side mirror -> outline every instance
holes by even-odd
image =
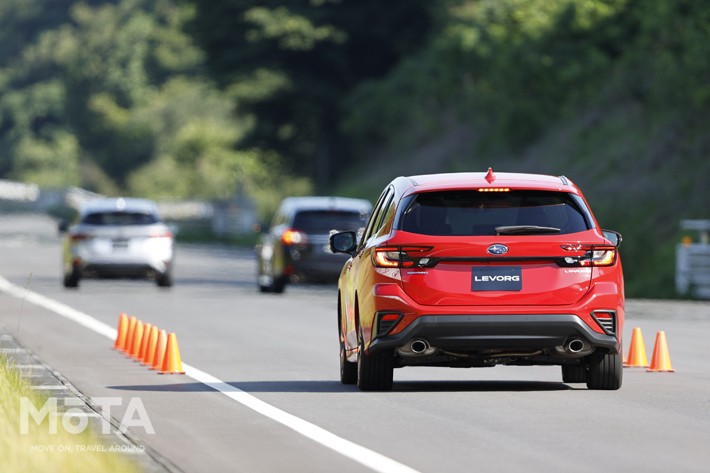
[[[334,253],[344,253],[352,255],[355,251],[357,242],[356,237],[356,233],[352,231],[347,231],[345,232],[340,232],[332,233],[329,237],[330,250]]]
[[[69,227],[69,223],[65,220],[63,219],[59,221],[57,225],[58,232],[59,234],[63,234],[67,232]]]
[[[611,230],[602,230],[602,232],[605,238],[609,240],[612,244],[618,248],[620,246],[623,239],[621,234],[615,231]]]

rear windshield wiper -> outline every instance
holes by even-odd
[[[534,234],[556,234],[561,232],[560,228],[542,226],[526,225],[515,225],[513,226],[501,226],[495,227],[496,233],[499,235],[511,235]]]

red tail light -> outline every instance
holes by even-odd
[[[431,247],[380,247],[375,249],[372,255],[372,261],[375,267],[390,268],[400,268],[413,267],[418,264],[424,254],[432,249]]]
[[[91,235],[85,234],[74,234],[70,236],[70,240],[73,242],[79,242],[87,240],[92,238]]]
[[[151,233],[150,237],[153,238],[171,238],[173,237],[173,233],[171,231],[167,230],[163,231]]]
[[[288,229],[284,231],[281,237],[281,241],[286,245],[303,244],[307,243],[307,238],[305,233],[299,231],[294,229]]]
[[[564,258],[568,263],[571,262],[577,263],[575,265],[586,267],[595,266],[610,266],[615,264],[617,256],[617,248],[613,246],[599,246],[577,245],[562,245],[562,248],[567,251],[585,251],[584,256],[573,258]]]
[[[580,266],[610,266],[614,264],[616,260],[617,251],[615,247],[595,247],[588,251],[584,258],[580,260]]]

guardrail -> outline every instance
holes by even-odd
[[[205,229],[218,236],[237,236],[251,233],[253,225],[257,222],[256,208],[253,201],[246,196],[236,193],[231,199],[219,201],[185,200],[175,201],[157,201],[160,214],[166,221],[174,222],[180,227]],[[86,202],[104,196],[75,186],[61,189],[45,189],[33,184],[0,179],[0,211],[46,212],[50,209],[59,207],[77,210]]]
[[[683,237],[682,241],[676,246],[676,289],[679,294],[705,299],[710,299],[710,220],[682,220],[680,229],[697,232],[697,240],[688,235]]]

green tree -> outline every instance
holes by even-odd
[[[340,120],[346,112],[341,103],[345,95],[362,81],[384,75],[405,55],[417,49],[427,36],[431,23],[431,11],[437,3],[426,0],[400,0],[384,2],[377,0],[270,0],[259,2],[247,0],[193,0],[197,12],[191,27],[192,34],[207,53],[207,64],[212,75],[234,100],[238,109],[247,111],[256,117],[255,126],[246,138],[244,144],[279,153],[291,171],[314,178],[320,190],[324,190],[345,161],[353,157],[340,131]]]

